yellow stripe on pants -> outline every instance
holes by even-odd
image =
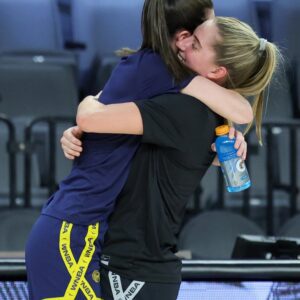
[[[67,269],[71,277],[69,284],[63,297],[53,298],[48,298],[43,300],[63,300],[61,299],[70,300],[76,299],[79,289],[81,290],[87,299],[101,300],[101,298],[98,298],[87,280],[85,279],[85,275],[93,255],[95,251],[95,247],[94,243],[98,236],[99,228],[99,223],[94,224],[89,226],[87,234],[85,238],[85,246],[83,250],[77,264],[76,262],[71,249],[70,245],[71,237],[71,233],[73,224],[64,221],[61,228],[60,234],[59,247],[62,258]]]

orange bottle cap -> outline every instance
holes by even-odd
[[[229,133],[229,126],[227,125],[222,125],[217,127],[216,126],[215,132],[217,136],[219,136],[224,135]]]

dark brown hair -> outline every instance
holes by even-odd
[[[173,50],[171,44],[171,40],[175,33],[182,29],[187,30],[192,34],[195,28],[206,20],[207,11],[214,8],[211,0],[145,0],[141,22],[143,39],[141,49],[150,48],[159,53],[165,63],[175,78],[177,80],[181,80],[188,75],[191,71],[181,64]]]
[[[206,20],[206,16],[209,9],[213,9],[213,4],[211,0],[145,0],[143,8],[141,23],[142,33],[143,38],[142,42],[141,49],[149,48],[158,53],[174,77],[178,81],[182,80],[187,76],[191,74],[191,71],[184,66],[178,59],[176,54],[172,48],[171,41],[175,34],[180,30],[186,30],[192,33],[196,28],[198,26]],[[123,49],[117,54],[124,55],[136,52],[129,49]]]

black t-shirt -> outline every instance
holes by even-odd
[[[220,124],[221,119],[198,100],[182,94],[157,96],[150,100],[136,102],[142,116],[144,131],[141,145],[132,162],[128,179],[118,198],[114,212],[109,221],[109,229],[106,235],[101,262],[103,266],[121,275],[132,279],[153,282],[179,282],[181,278],[181,261],[175,256],[177,241],[177,235],[183,219],[186,205],[199,182],[211,164],[215,154],[210,150],[215,138],[214,128]]]

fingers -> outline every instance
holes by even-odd
[[[229,131],[228,135],[230,139],[233,139],[235,136],[236,131],[234,127],[230,126],[232,127],[229,127]]]
[[[81,129],[77,126],[75,126],[68,129],[64,132],[64,134],[66,137],[67,138],[75,144],[81,146],[82,143],[80,139],[81,138],[83,133]]]
[[[234,146],[236,150],[237,148],[237,155],[241,157],[244,161],[246,159],[247,155],[247,143],[245,140],[244,135],[239,131],[237,129],[236,131],[234,127],[230,127],[229,136],[230,139],[235,138],[235,142]]]
[[[75,157],[79,157],[82,151],[82,150],[83,149],[78,146],[73,146],[75,145],[67,141],[63,138],[62,137],[61,142],[62,148],[65,156],[69,159],[74,159]]]
[[[240,131],[236,131],[235,134],[236,139],[234,147],[237,149],[237,155],[241,157],[244,161],[246,159],[247,151],[247,142],[245,140],[244,136]]]
[[[65,157],[70,160],[74,160],[75,158],[75,156],[70,155],[65,152],[64,153]]]
[[[69,159],[74,159],[75,157],[79,157],[82,151],[82,147],[75,144],[69,141],[64,137],[62,137],[61,140],[61,144],[65,157]]]
[[[64,139],[62,140],[65,142],[65,146],[69,146],[69,144],[72,148],[78,149],[79,146],[81,148],[82,143],[80,139],[82,135],[82,131],[81,130],[78,126],[73,126],[75,127],[71,127],[64,131],[63,136]]]
[[[237,153],[237,155],[241,157],[244,161],[246,159],[247,155],[247,142],[245,141],[243,141],[239,146]]]
[[[214,142],[212,145],[211,143],[211,150],[215,152],[216,152],[216,147]]]
[[[81,130],[76,126],[77,127],[72,127],[64,131],[63,135],[60,141],[61,142],[61,146],[63,150],[65,157],[72,160],[76,157],[79,157],[81,152],[82,152],[82,145],[81,147],[82,142],[75,136],[77,136],[82,134]]]
[[[242,145],[243,147],[243,143],[245,142],[243,135],[239,135],[241,136],[237,136],[235,141],[234,148],[237,149],[239,149]]]

